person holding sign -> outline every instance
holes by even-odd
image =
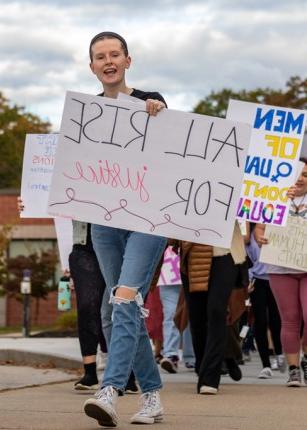
[[[289,378],[287,382],[287,386],[292,387],[301,387],[301,378],[300,365],[302,370],[305,384],[307,384],[307,273],[290,268],[270,265],[268,269],[270,285],[278,306],[282,323],[281,336],[281,340],[284,352],[286,356],[289,368]],[[302,171],[296,182],[295,186],[290,188],[288,194],[292,201],[289,214],[307,219],[307,159],[300,159],[305,163]],[[255,237],[259,245],[266,245],[269,241],[264,235],[264,225],[258,224],[255,229]],[[301,345],[304,354],[300,363]],[[302,324],[304,324],[303,334],[301,332]]]
[[[117,228],[99,225],[92,225],[92,240],[99,264],[110,293],[110,301],[113,305],[113,324],[110,343],[108,351],[108,360],[103,379],[102,386],[95,399],[88,399],[84,405],[85,414],[97,420],[101,426],[115,427],[118,422],[116,407],[118,395],[123,393],[132,369],[133,369],[142,391],[142,403],[141,410],[131,418],[131,423],[150,424],[161,421],[163,417],[163,410],[160,400],[159,391],[162,386],[160,377],[144,322],[146,311],[144,307],[144,299],[148,291],[156,268],[166,246],[167,241],[165,238]],[[103,32],[96,35],[90,43],[90,68],[102,84],[103,90],[102,96],[117,98],[119,92],[146,101],[146,111],[151,115],[155,115],[167,105],[162,96],[156,92],[145,92],[127,87],[125,79],[125,72],[130,66],[131,62],[126,41],[122,36],[112,32]]]

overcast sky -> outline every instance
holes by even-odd
[[[126,38],[132,58],[132,65],[127,75],[127,85],[146,90],[158,90],[164,95],[170,108],[191,111],[198,101],[213,90],[217,91],[226,87],[236,90],[260,87],[283,88],[289,77],[295,75],[306,77],[307,63],[306,47],[307,39],[307,0],[156,0],[81,0],[28,0],[22,1],[0,0],[0,90],[12,103],[25,106],[27,110],[52,123],[54,131],[58,130],[66,90],[95,94],[101,91],[99,83],[89,69],[88,46],[92,36],[101,31],[110,30],[118,32]]]

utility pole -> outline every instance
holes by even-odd
[[[22,296],[23,294],[23,326],[22,331],[23,337],[29,337],[30,327],[30,306],[31,284],[31,270],[27,269],[23,269],[23,278],[20,285]]]

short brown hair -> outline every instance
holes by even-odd
[[[129,55],[127,42],[126,41],[123,37],[118,34],[114,32],[109,31],[105,31],[97,34],[92,39],[89,46],[89,54],[91,62],[93,61],[92,50],[92,46],[99,40],[107,39],[111,39],[113,38],[118,39],[121,43],[122,48],[126,57]]]

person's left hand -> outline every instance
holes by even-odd
[[[166,107],[164,103],[158,100],[151,99],[147,99],[146,102],[146,111],[150,114],[148,115],[156,116],[158,112],[159,112],[164,108]]]
[[[297,189],[296,185],[294,185],[290,187],[289,188],[287,191],[286,196],[291,199],[294,199],[296,195],[296,191]]]

